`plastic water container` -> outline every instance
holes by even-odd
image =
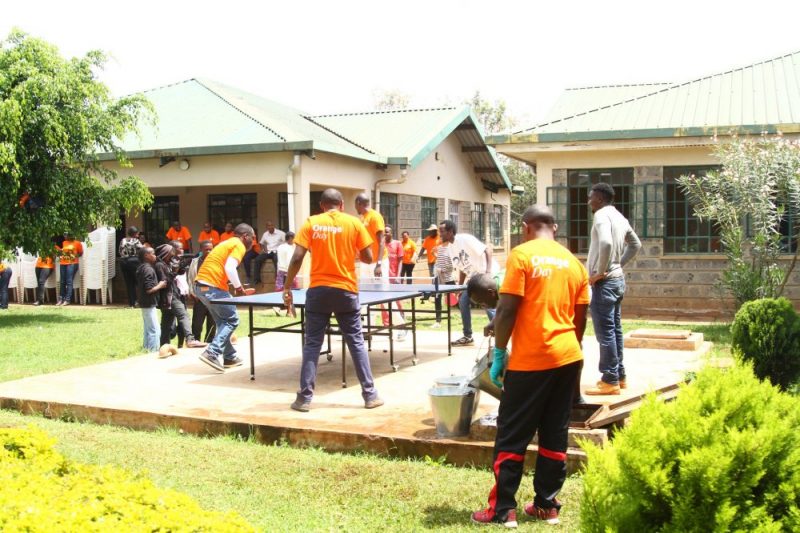
[[[479,391],[472,387],[446,386],[438,386],[429,389],[429,396],[437,433],[440,437],[455,437],[468,435],[473,417],[479,398]]]

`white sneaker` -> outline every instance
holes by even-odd
[[[441,322],[436,321],[438,322],[434,322],[431,326],[431,328],[440,328],[442,324],[441,323]]]

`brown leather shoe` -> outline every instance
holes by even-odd
[[[585,390],[584,393],[588,395],[620,395],[620,386],[617,384],[609,384],[600,380],[595,387],[591,388]]]
[[[620,389],[627,389],[627,384],[626,379],[620,379],[619,381],[619,385]]]

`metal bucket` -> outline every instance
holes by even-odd
[[[429,396],[437,433],[440,437],[450,437],[465,436],[469,435],[473,415],[479,399],[479,391],[471,387],[462,387],[442,386],[429,389]]]
[[[472,375],[476,377],[468,384],[471,386],[479,389],[491,395],[499,400],[501,398],[502,390],[493,383],[490,378],[489,372],[491,365],[491,351],[488,351],[475,365]]]
[[[453,387],[457,387],[469,381],[469,376],[444,376],[435,379],[434,382],[436,387],[445,387],[449,386]]]

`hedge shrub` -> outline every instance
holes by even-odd
[[[790,301],[785,298],[772,299],[768,298],[745,303],[736,314],[731,329],[733,351],[742,360],[752,363],[755,373],[759,378],[768,379],[775,385],[786,391],[800,376],[800,317],[795,311]]]
[[[651,394],[632,415],[631,424],[619,432],[611,443],[602,448],[585,443],[588,458],[581,508],[581,529],[592,532],[623,532],[800,531],[800,399],[781,392],[767,382],[759,381],[748,367],[737,366],[728,370],[706,369],[698,373],[696,381],[682,389],[675,401],[666,404]]]
[[[146,479],[115,467],[101,467],[77,464],[66,459],[53,449],[55,441],[42,431],[34,427],[24,429],[0,428],[0,530],[7,532],[124,531],[171,532],[231,532],[254,531],[242,518],[234,513],[222,513],[203,510],[191,497],[172,490],[159,489]]]

